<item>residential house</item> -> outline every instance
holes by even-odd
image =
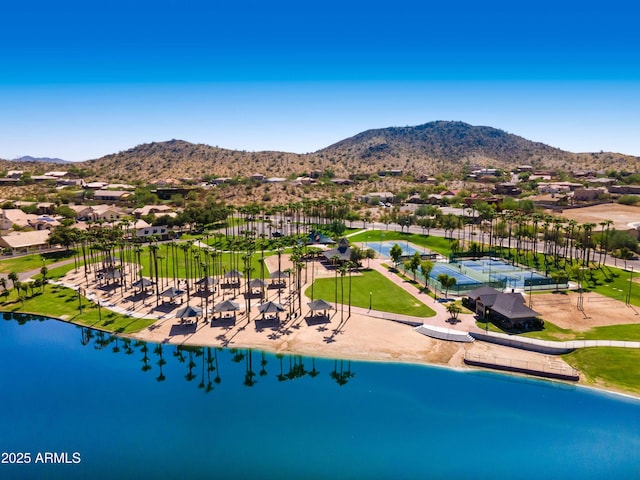
[[[394,198],[394,194],[390,192],[372,192],[358,197],[361,202],[369,204],[377,204],[381,202],[386,203],[393,202]]]
[[[133,194],[129,191],[121,190],[97,190],[94,194],[94,199],[100,201],[122,201],[128,199]]]
[[[50,230],[35,230],[37,231],[15,232],[0,237],[0,248],[8,250],[13,254],[29,253],[38,251],[49,248],[48,239],[50,234]]]
[[[602,187],[596,188],[580,188],[576,189],[573,193],[573,201],[587,201],[589,202],[597,200],[607,195],[608,192],[606,188]]]
[[[518,195],[522,193],[522,189],[512,182],[502,182],[498,183],[494,186],[493,193],[499,195],[503,195],[514,196]]]
[[[163,240],[167,239],[169,235],[169,230],[166,225],[160,226],[153,226],[143,220],[137,220],[132,227],[132,231],[135,232],[135,237],[138,241],[143,242],[149,241],[152,237],[156,239]]]

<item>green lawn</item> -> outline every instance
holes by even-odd
[[[580,349],[569,354],[563,355],[564,360],[569,364],[580,371],[586,378],[587,383],[598,387],[615,388],[640,395],[640,370],[638,366],[640,362],[640,349],[633,349],[601,347]]]
[[[8,297],[2,297],[0,304],[0,310],[6,312],[13,312],[28,313],[66,320],[83,325],[119,333],[131,333],[139,331],[154,323],[155,319],[141,319],[133,318],[102,308],[98,311],[97,305],[89,302],[82,297],[82,313],[77,293],[73,290],[56,285],[48,284],[43,294],[36,291],[33,296],[27,296],[23,303],[18,298],[16,293],[13,289]]]
[[[73,258],[74,251],[72,250],[69,252],[65,251],[59,251],[41,254],[36,254],[14,257],[4,257],[0,258],[0,273],[21,272],[32,270],[39,270],[43,265],[43,259],[45,265],[48,266],[53,263],[63,260]]]
[[[520,336],[543,340],[554,341],[589,340],[608,340],[631,341],[640,341],[640,324],[632,324],[616,325],[595,327],[585,331],[577,331],[561,328],[549,321],[545,321],[544,329],[539,331],[533,331],[517,334]],[[490,322],[487,329],[490,331],[500,333],[508,333],[491,323]],[[477,321],[475,325],[484,330],[487,325],[483,322]]]
[[[352,275],[352,305],[369,309],[370,295],[371,291],[372,306],[374,310],[382,311],[421,317],[428,317],[435,316],[435,312],[423,303],[418,301],[401,288],[390,281],[376,271],[363,271],[361,275]],[[314,282],[314,299],[321,298],[330,302],[335,302],[335,289],[336,283],[335,279],[319,279]],[[349,276],[344,276],[344,302],[341,302],[341,277],[338,275],[338,303],[348,304]],[[311,297],[311,286],[305,292],[307,296]]]

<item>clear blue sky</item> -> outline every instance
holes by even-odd
[[[57,157],[80,161],[131,148],[138,144],[175,138],[240,150],[279,150],[303,153],[314,151],[367,129],[420,124],[435,120],[458,120],[477,125],[487,125],[571,151],[614,151],[640,156],[640,36],[637,32],[637,10],[632,2],[615,0],[598,4],[572,1],[415,1],[395,2],[328,0],[323,2],[227,0],[187,1],[27,1],[4,4],[0,18],[0,159],[24,155]]]

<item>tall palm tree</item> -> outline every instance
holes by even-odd
[[[344,277],[346,274],[348,269],[346,264],[342,264],[338,269],[338,270],[340,274],[341,282],[340,280],[341,288],[341,321],[345,320],[344,319]]]
[[[160,305],[159,304],[160,292],[159,278],[158,269],[158,255],[157,253],[160,247],[155,244],[150,244],[149,247],[153,260],[154,271],[155,275],[155,280],[156,302],[156,306]]]

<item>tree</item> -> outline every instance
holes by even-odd
[[[457,283],[456,277],[452,277],[446,274],[438,274],[437,279],[440,283],[443,289],[445,289],[445,299],[448,295],[448,292],[450,288],[454,287]]]
[[[365,256],[368,261],[367,268],[369,268],[370,264],[370,260],[376,258],[376,253],[374,249],[370,248],[368,248],[365,252]]]
[[[413,256],[408,260],[405,263],[405,268],[410,271],[412,272],[414,281],[416,281],[416,273],[419,267],[420,267],[421,257],[419,252],[415,252]]]
[[[394,244],[390,250],[390,255],[394,263],[394,267],[398,263],[403,252],[401,247],[397,244]]]
[[[450,316],[453,320],[457,320],[458,316],[461,312],[461,307],[454,303],[451,303],[447,305],[446,309]]]
[[[429,282],[429,278],[432,271],[434,267],[434,263],[429,260],[425,260],[420,263],[420,268],[421,272],[425,279],[425,287],[428,291]]]
[[[12,281],[13,288],[16,288],[16,285],[19,279],[17,272],[13,271],[8,274],[8,279]]]

